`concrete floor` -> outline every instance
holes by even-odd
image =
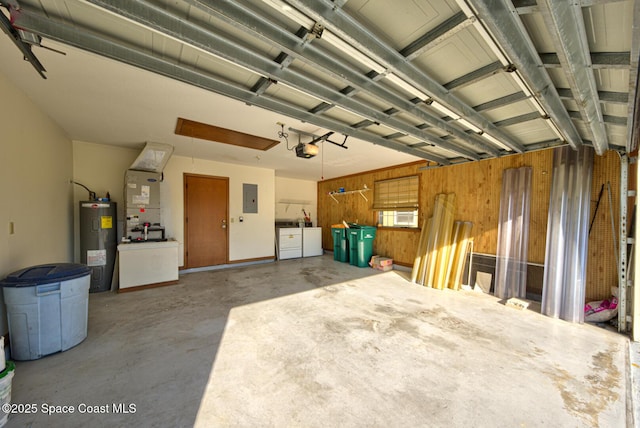
[[[163,426],[181,427],[418,427],[625,427],[631,419],[628,377],[628,338],[591,325],[576,325],[542,316],[534,311],[507,308],[494,297],[472,292],[438,291],[409,283],[407,272],[393,271],[384,273],[333,261],[330,255],[230,269],[184,274],[177,285],[122,294],[104,293],[90,295],[88,338],[74,349],[33,361],[17,363],[11,402],[21,404],[35,403],[35,414],[11,414],[7,427]],[[44,415],[43,410],[64,410],[44,406],[71,406],[75,413]],[[120,405],[130,413],[115,413]]]

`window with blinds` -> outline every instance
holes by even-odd
[[[374,182],[374,195],[373,208],[377,210],[415,209],[419,207],[419,176],[412,176],[379,181]]]
[[[411,176],[407,177],[377,181],[374,184],[374,194],[373,209],[378,210],[378,224],[384,227],[418,227],[419,185],[419,176]]]

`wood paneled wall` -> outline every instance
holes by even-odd
[[[457,201],[455,220],[471,221],[473,225],[474,252],[496,255],[498,220],[503,169],[532,166],[533,182],[529,237],[529,262],[545,264],[546,233],[553,160],[553,149],[426,170],[420,170],[426,162],[419,162],[318,182],[318,225],[323,228],[323,247],[327,250],[334,249],[330,226],[344,221],[376,226],[375,213],[372,209],[373,190],[363,192],[368,201],[356,192],[337,196],[337,203],[328,194],[342,187],[347,191],[366,188],[374,189],[374,181],[413,175],[420,175],[420,223],[432,215],[436,195],[440,193],[455,193]],[[608,152],[603,157],[595,156],[592,189],[592,211],[593,215],[601,185],[605,187],[590,236],[588,269],[587,300],[597,300],[609,297],[611,286],[617,285],[617,278],[611,220],[606,183],[611,182],[614,222],[617,228],[618,221],[620,161],[616,152]],[[379,228],[374,243],[374,253],[393,258],[395,263],[406,266],[412,266],[417,249],[420,230],[393,228]],[[542,284],[532,285],[542,290]]]

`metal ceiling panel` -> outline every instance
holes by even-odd
[[[363,102],[368,104],[380,110],[380,111],[384,111],[390,108],[390,103],[384,101],[368,92],[364,91],[354,91],[352,97]]]
[[[338,91],[342,90],[346,85],[345,83],[320,69],[310,64],[305,63],[294,58],[288,67],[292,70],[298,72],[303,75],[310,76],[318,82],[328,87]]]
[[[569,88],[570,86],[569,82],[566,75],[562,69],[563,68],[556,68],[552,69],[546,69],[548,75],[556,88]]]
[[[537,51],[511,3],[504,0],[493,1],[483,0],[470,1],[478,13],[479,17],[500,46],[517,68],[517,72],[521,75],[560,130],[571,146],[576,148],[582,145],[582,139],[575,128],[562,104],[548,75],[541,66],[541,62]]]
[[[594,72],[597,80],[598,88],[601,91],[628,93],[629,90],[628,83],[630,75],[629,70],[617,69],[604,69],[600,70],[595,70]]]
[[[339,107],[334,107],[324,112],[323,116],[329,117],[339,121],[346,124],[354,124],[359,122],[363,120],[364,118],[352,112]],[[391,131],[388,133],[397,132],[395,131]]]
[[[613,2],[609,3],[596,4],[591,6],[582,8],[584,16],[585,26],[589,44],[592,52],[629,52],[631,48],[631,38],[627,36],[631,34],[634,14],[633,7],[633,1],[621,1],[614,4]]]
[[[87,3],[69,2],[64,3],[69,15],[69,19],[77,25],[88,28],[92,28],[96,33],[106,35],[110,38],[146,49],[152,50],[152,34],[148,29],[133,25],[129,22],[124,20],[120,16],[111,13],[95,14],[95,6]],[[49,12],[45,12],[50,16]]]
[[[413,61],[416,65],[427,72],[432,76],[442,85],[474,71],[495,61],[495,57],[473,28],[469,27],[452,36],[432,50],[426,52]]]
[[[179,58],[183,50],[183,46],[179,43],[174,40],[167,38],[157,34],[151,34],[151,47],[152,51],[157,53],[165,57],[172,58]]]
[[[539,118],[539,119],[529,121],[504,127],[503,130],[510,135],[527,142],[527,144],[533,144],[538,142],[556,139],[558,138],[556,134],[550,130],[550,129],[543,119]]]
[[[371,71],[371,67],[361,62],[356,58],[349,55],[339,47],[331,44],[321,38],[313,41],[314,45],[319,47],[323,50],[330,54],[333,58],[338,58],[342,61],[347,64],[352,68],[359,74],[364,75],[368,72]]]
[[[322,101],[316,98],[311,98],[306,94],[287,85],[282,83],[278,83],[270,86],[265,92],[265,95],[269,96],[275,99],[281,100],[304,110],[309,111]]]
[[[249,82],[255,82],[260,75],[255,74],[230,62],[206,55],[197,50],[185,47],[182,53],[182,60],[187,56],[196,59],[192,64],[196,69],[210,73],[214,76],[218,77],[227,81],[245,86]],[[189,53],[190,49],[193,52]]]
[[[620,148],[625,148],[627,141],[626,142],[627,135],[627,126],[621,126],[611,125],[607,124],[606,127],[608,132],[610,136],[610,142],[612,146],[616,146]]]
[[[507,73],[499,73],[491,76],[480,81],[464,87],[456,91],[457,96],[468,104],[473,106],[485,103],[521,91],[519,87]]]
[[[588,124],[592,143],[597,154],[602,155],[608,148],[608,138],[605,128],[598,96],[598,90],[591,63],[590,48],[585,28],[583,8],[579,5],[553,0],[539,0],[538,5],[554,41],[558,47],[557,52],[573,93],[577,98],[583,120]]]
[[[402,112],[400,112],[396,114],[395,113],[394,117],[412,126],[417,126],[415,127],[423,126],[424,122],[419,120],[415,116]],[[431,127],[427,127],[426,130],[432,129]]]
[[[488,111],[483,113],[487,118],[493,122],[499,122],[510,118],[519,116],[535,112],[530,101],[528,100],[523,100],[521,101]]]
[[[538,118],[547,113],[571,145],[602,143],[607,138],[614,147],[627,146],[632,123],[638,48],[638,3],[633,1],[599,1],[582,8],[553,0],[544,0],[516,10],[510,0],[397,0],[304,1],[298,0],[86,0],[14,0],[26,8],[26,15],[12,14],[17,24],[24,24],[38,34],[255,105],[280,113],[316,126],[365,139],[370,142],[445,164],[531,150],[560,143],[551,121]],[[579,53],[568,45],[582,39],[587,41]],[[571,16],[559,11],[558,6],[571,11]],[[0,5],[8,9],[7,1],[0,0]],[[592,61],[593,68],[580,66]]]
[[[351,0],[345,3],[345,10],[355,16],[376,34],[383,37],[392,46],[398,51],[444,21],[454,13],[447,1],[437,0],[427,2],[414,0],[396,3],[392,9],[388,8],[388,0],[362,0],[355,1]]]
[[[528,14],[520,15],[520,18],[529,38],[539,53],[553,53],[557,52],[557,49],[553,39],[550,34],[546,26],[544,19],[540,13],[533,14]]]
[[[616,116],[627,119],[627,104],[619,104],[603,103],[603,113],[606,115]]]
[[[395,50],[381,39],[375,37],[372,33],[343,11],[334,7],[332,3],[326,0],[321,0],[312,4],[308,4],[297,0],[289,0],[289,3],[320,22],[324,25],[328,25],[338,36],[343,38],[357,48],[376,58],[381,59],[390,70],[416,85],[419,89],[429,93],[432,98],[443,105],[454,110],[454,114],[460,115],[486,131],[486,135],[491,135],[492,139],[504,145],[517,152],[521,152],[523,148],[521,144],[510,139],[470,107],[462,102],[443,87],[430,76],[408,62]]]
[[[401,137],[395,138],[395,140],[408,146],[411,146],[423,142],[415,138],[408,136],[403,136]]]

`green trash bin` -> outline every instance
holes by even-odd
[[[351,224],[348,230],[348,238],[350,253],[350,264],[360,267],[368,267],[368,264],[373,254],[373,244],[376,234],[376,228],[371,226],[366,226]]]
[[[334,260],[342,262],[349,262],[349,247],[347,241],[347,229],[343,228],[336,228],[332,228],[332,232],[334,247],[333,245],[334,253]]]

